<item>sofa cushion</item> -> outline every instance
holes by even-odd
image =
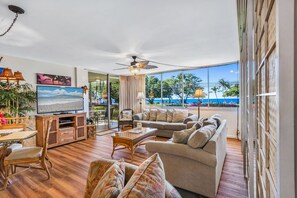
[[[208,119],[203,121],[203,126],[212,125],[216,127],[214,128],[218,128],[217,123],[217,121],[216,120],[212,118],[208,118]]]
[[[150,110],[148,109],[144,109],[143,114],[143,120],[144,120],[148,121],[150,118]]]
[[[193,133],[190,136],[187,143],[190,147],[195,148],[202,148],[211,138],[215,133],[216,131],[216,127],[213,125],[207,125],[197,130]]]
[[[172,122],[173,116],[173,111],[175,110],[171,109],[168,109],[167,112],[167,122]]]
[[[216,120],[217,124],[217,128],[221,125],[222,119],[220,115],[218,114],[214,114],[214,115],[210,117],[215,120]]]
[[[167,120],[167,110],[165,109],[158,109],[157,112],[157,119],[156,120],[158,121],[162,121],[166,122]]]
[[[134,120],[134,126],[138,125],[136,124],[138,123],[142,123],[142,127],[150,127],[151,121],[138,120]]]
[[[173,117],[172,122],[174,123],[178,123],[182,122],[187,118],[188,114],[188,110],[184,109],[175,109],[173,112]]]
[[[122,191],[118,197],[120,198],[137,197],[165,197],[165,192],[166,188],[164,168],[163,169],[163,164],[158,154],[156,153],[143,162],[134,173]]]
[[[164,129],[168,130],[179,131],[177,130],[182,130],[187,128],[187,125],[182,123],[167,123],[164,125]]]
[[[193,126],[193,127],[189,129],[185,129],[180,131],[175,131],[173,132],[173,136],[171,137],[173,137],[172,141],[176,143],[180,143],[185,144],[187,143],[188,139],[193,132],[196,131],[196,126]]]
[[[150,112],[150,119],[149,117],[150,121],[156,121],[157,117],[157,109],[151,109]]]
[[[150,124],[150,126],[151,128],[164,129],[164,125],[168,123],[164,122],[159,122],[155,121],[154,123],[153,120]]]
[[[178,191],[168,182],[166,180],[166,185],[165,198],[182,198]]]
[[[95,189],[94,190],[91,198],[106,197],[117,197],[120,193],[123,188],[124,188],[125,180],[125,166],[124,161],[116,161],[104,174],[99,181]]]

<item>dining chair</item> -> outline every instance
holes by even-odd
[[[16,174],[17,174],[16,169],[17,166],[24,167],[21,165],[28,164],[29,169],[30,168],[35,168],[45,170],[47,174],[48,180],[50,177],[50,175],[46,162],[48,160],[52,167],[52,165],[48,158],[47,153],[49,134],[51,127],[52,123],[52,119],[47,120],[47,128],[45,136],[45,139],[43,147],[25,147],[18,149],[12,151],[4,160],[4,166],[5,178],[4,185],[3,189],[6,189],[8,182],[10,177]],[[15,168],[10,175],[9,173],[10,171],[9,166],[11,166],[15,167]],[[32,167],[31,164],[37,164],[41,167]]]

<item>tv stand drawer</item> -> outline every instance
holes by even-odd
[[[72,141],[76,140],[74,139],[75,135],[75,128],[73,127],[68,127],[70,128],[66,128],[60,129],[60,142],[63,143]]]

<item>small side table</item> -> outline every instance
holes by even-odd
[[[90,138],[92,137],[93,138],[97,137],[96,136],[96,125],[87,125],[87,137]]]

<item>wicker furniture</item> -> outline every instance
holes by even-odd
[[[87,139],[86,115],[85,113],[77,113],[75,114],[68,114],[52,115],[48,115],[36,116],[36,128],[38,132],[37,137],[37,145],[41,147],[44,145],[45,136],[47,129],[47,121],[49,118],[53,118],[51,129],[49,136],[49,141],[48,143],[50,148],[77,141]]]
[[[47,158],[47,152],[49,135],[52,124],[52,120],[51,118],[47,120],[47,129],[46,133],[43,147],[24,147],[20,149],[13,151],[5,158],[3,163],[5,176],[4,185],[4,190],[7,187],[9,178],[15,174],[16,174],[16,167],[19,165],[29,164],[27,165],[35,164],[39,164],[41,168],[37,167],[40,169],[45,170],[47,174],[48,179],[50,178],[50,174],[47,166],[46,161],[50,159]],[[24,133],[18,132],[20,133],[12,133],[11,135],[12,137],[7,140],[12,140],[19,139],[21,135],[26,133],[22,132]],[[10,175],[10,171],[9,167],[12,167],[11,172],[12,172]],[[31,134],[31,138],[32,136],[34,134]],[[34,136],[37,133],[35,132]],[[52,166],[51,162],[49,161],[51,165]]]
[[[118,130],[120,130],[120,126],[127,125],[131,125],[133,128],[133,120],[134,122],[133,117],[134,111],[131,109],[123,109],[120,113],[118,119]],[[125,118],[124,116],[124,112],[130,112],[132,116],[130,117],[132,118]]]
[[[131,154],[131,161],[133,161],[133,156],[136,148],[144,142],[144,141],[155,137],[155,133],[157,129],[153,128],[143,128],[139,129],[133,129],[126,131],[122,132],[118,132],[112,135],[113,143],[113,150],[111,156],[112,158],[115,151],[127,148],[130,150]],[[138,134],[136,130],[140,130],[141,132],[139,133]]]

